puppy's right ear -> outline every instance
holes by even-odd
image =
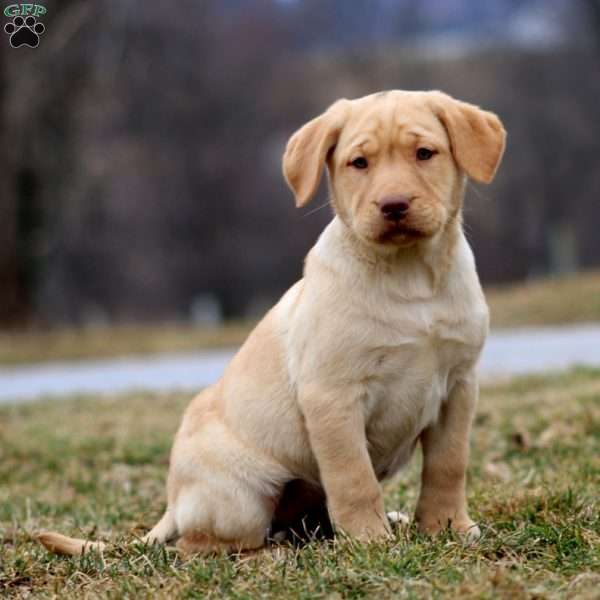
[[[283,156],[283,174],[289,186],[294,193],[297,207],[302,207],[310,201],[316,192],[321,178],[327,156],[331,149],[335,147],[341,131],[346,120],[349,107],[349,100],[339,100],[320,116],[310,121],[295,133],[290,138]]]

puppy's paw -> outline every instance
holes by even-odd
[[[437,535],[449,526],[454,531],[462,537],[466,544],[471,544],[476,543],[479,539],[481,535],[480,529],[476,523],[469,519],[461,521],[453,521],[450,519],[445,520],[439,519],[437,520],[426,520],[428,521],[419,520],[418,529],[423,533],[430,535]]]
[[[461,525],[453,526],[452,527],[455,531],[461,535],[463,539],[466,544],[473,544],[477,543],[481,536],[481,532],[479,527],[475,522],[469,521],[466,523]]]
[[[400,526],[404,526],[409,524],[410,520],[409,516],[405,513],[398,511],[387,511],[387,517],[391,525]]]

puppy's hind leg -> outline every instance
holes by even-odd
[[[280,467],[263,460],[257,455],[250,457],[247,451],[245,456],[233,442],[227,445],[227,451],[236,453],[237,462],[227,461],[220,466],[212,455],[202,454],[206,465],[210,460],[210,468],[194,470],[195,478],[190,478],[180,487],[172,507],[172,512],[180,538],[176,547],[184,554],[225,552],[237,552],[257,549],[263,546],[283,487],[283,473]],[[220,458],[224,457],[223,447],[220,447]]]
[[[226,485],[221,487],[203,485],[198,483],[187,486],[181,490],[176,501],[175,514],[178,530],[181,536],[177,543],[178,550],[185,555],[198,553],[205,554],[224,551],[229,552],[237,552],[256,549],[263,546],[276,504],[276,494],[265,494],[263,489],[253,487],[248,481],[228,479]]]
[[[171,510],[168,507],[167,510],[159,521],[148,534],[145,535],[142,539],[143,543],[151,544],[155,543],[162,544],[171,540],[177,535],[177,527]]]
[[[169,483],[172,491],[169,497],[169,503],[179,537],[177,547],[183,554],[252,550],[263,546],[284,482],[290,479],[288,470],[260,449],[242,441],[215,412],[206,411],[197,416],[198,426],[192,428],[184,422],[172,450]]]

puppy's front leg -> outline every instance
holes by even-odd
[[[345,389],[334,392],[314,388],[301,390],[300,403],[306,422],[311,446],[318,464],[322,484],[326,493],[329,514],[335,527],[356,538],[367,541],[390,535],[390,529],[384,509],[382,492],[374,472],[367,448],[363,410],[358,393]]]
[[[452,528],[460,533],[466,534],[469,539],[477,539],[480,534],[479,529],[469,517],[467,512],[465,488],[470,428],[478,396],[478,387],[475,372],[457,382],[443,407],[438,422],[426,429],[421,435],[423,455],[422,485],[415,516],[421,530],[428,533],[436,533],[450,524]]]

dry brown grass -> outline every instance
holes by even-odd
[[[572,324],[584,322],[600,321],[600,271],[589,271],[574,275],[540,280],[527,283],[486,289],[486,295],[491,311],[492,328]]]
[[[231,347],[241,344],[254,324],[240,322],[212,328],[177,325],[136,325],[79,329],[64,329],[60,330],[0,333],[0,364],[6,365],[57,360],[73,360],[133,355],[153,354],[165,352],[180,352],[204,349]]]

